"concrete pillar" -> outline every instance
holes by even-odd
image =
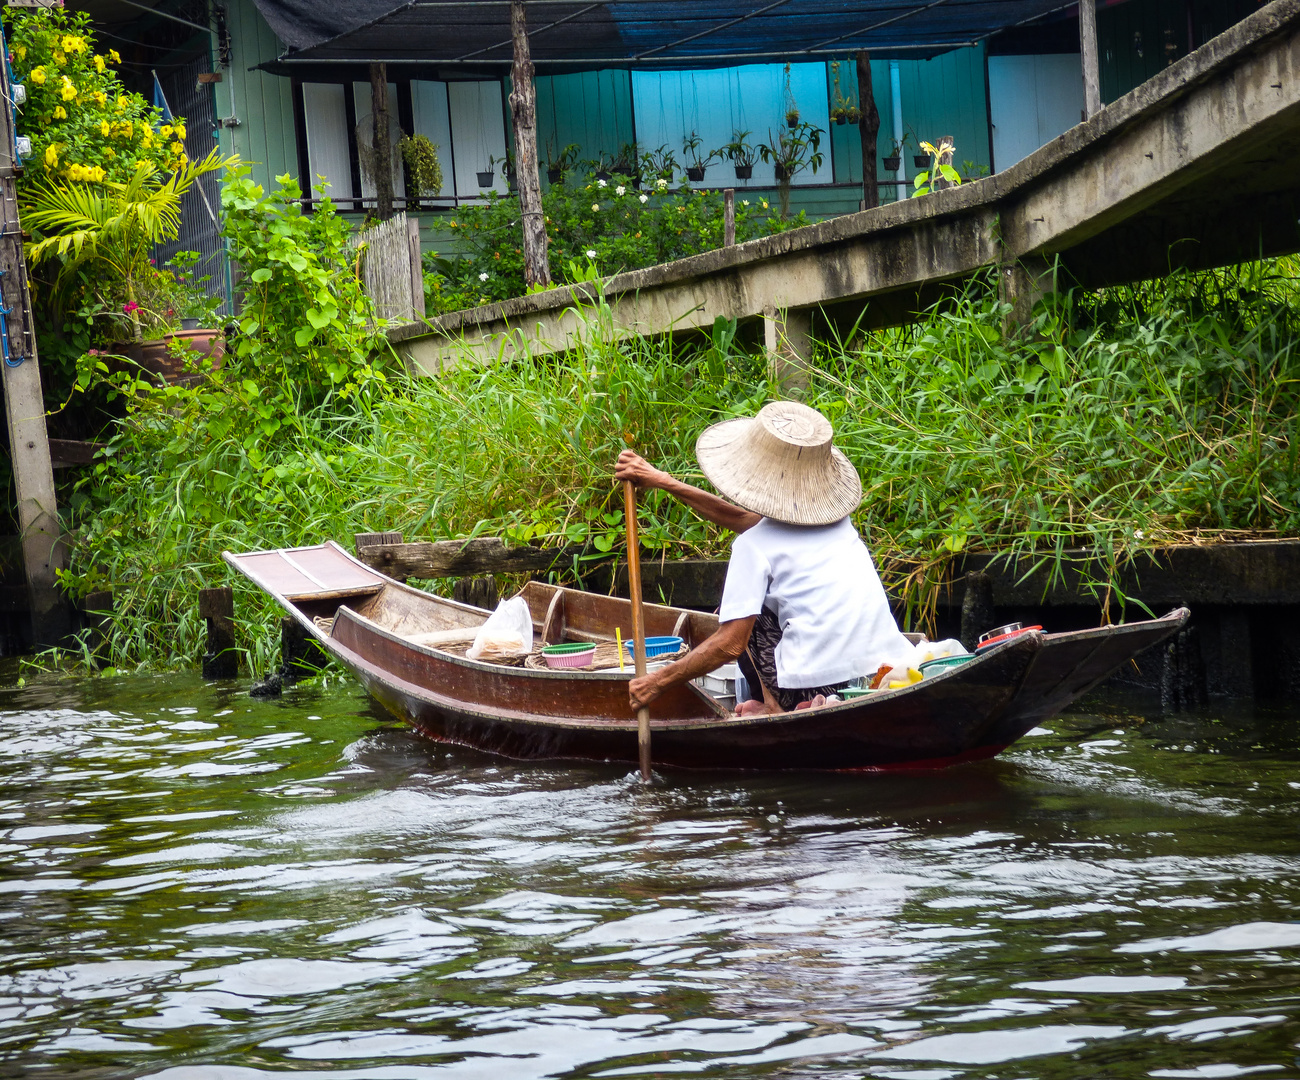
[[[786,393],[797,396],[808,390],[811,352],[811,313],[807,311],[766,309],[763,316],[764,342],[768,358],[770,381],[778,385]]]
[[[1006,319],[1004,330],[1007,335],[1020,334],[1032,321],[1034,305],[1044,296],[1056,290],[1054,263],[1042,257],[1032,256],[1002,266],[999,271],[999,292],[1001,301],[1011,304],[1012,308]]]

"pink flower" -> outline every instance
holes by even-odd
[[[135,301],[131,301],[123,306],[123,312],[128,315],[139,309],[140,305]]]
[[[100,355],[100,350],[91,347],[88,351],[88,355],[92,356],[96,356]]]
[[[156,265],[155,259],[151,258],[149,260],[149,265],[154,266]]]

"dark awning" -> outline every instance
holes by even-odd
[[[526,3],[532,59],[540,67],[684,67],[730,65],[755,62],[815,60],[869,49],[874,56],[920,58],[978,42],[1002,29],[1073,10],[1076,5],[1055,0],[708,0],[607,0],[598,4],[567,0],[530,0]],[[504,65],[512,61],[509,0],[410,0],[406,4],[325,41],[289,49],[274,66],[283,72],[305,63],[358,63],[375,61],[439,65]],[[256,0],[264,13],[276,5],[302,7],[304,0]]]

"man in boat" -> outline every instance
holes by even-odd
[[[755,417],[730,420],[709,427],[699,437],[695,450],[703,473],[725,499],[677,480],[626,449],[615,466],[615,478],[672,494],[702,517],[735,533],[720,609],[718,631],[681,660],[630,682],[630,698],[634,709],[647,705],[669,688],[737,660],[750,688],[751,700],[738,703],[738,715],[780,712],[823,705],[826,698],[909,647],[893,618],[873,561],[849,517],[863,497],[860,477],[842,452],[832,446],[832,425],[817,411],[798,402],[780,401],[767,404]]]

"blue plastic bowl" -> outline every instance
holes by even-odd
[[[683,639],[679,636],[657,636],[645,638],[646,658],[678,652],[683,644]],[[630,658],[634,655],[634,641],[627,640],[623,644]]]

